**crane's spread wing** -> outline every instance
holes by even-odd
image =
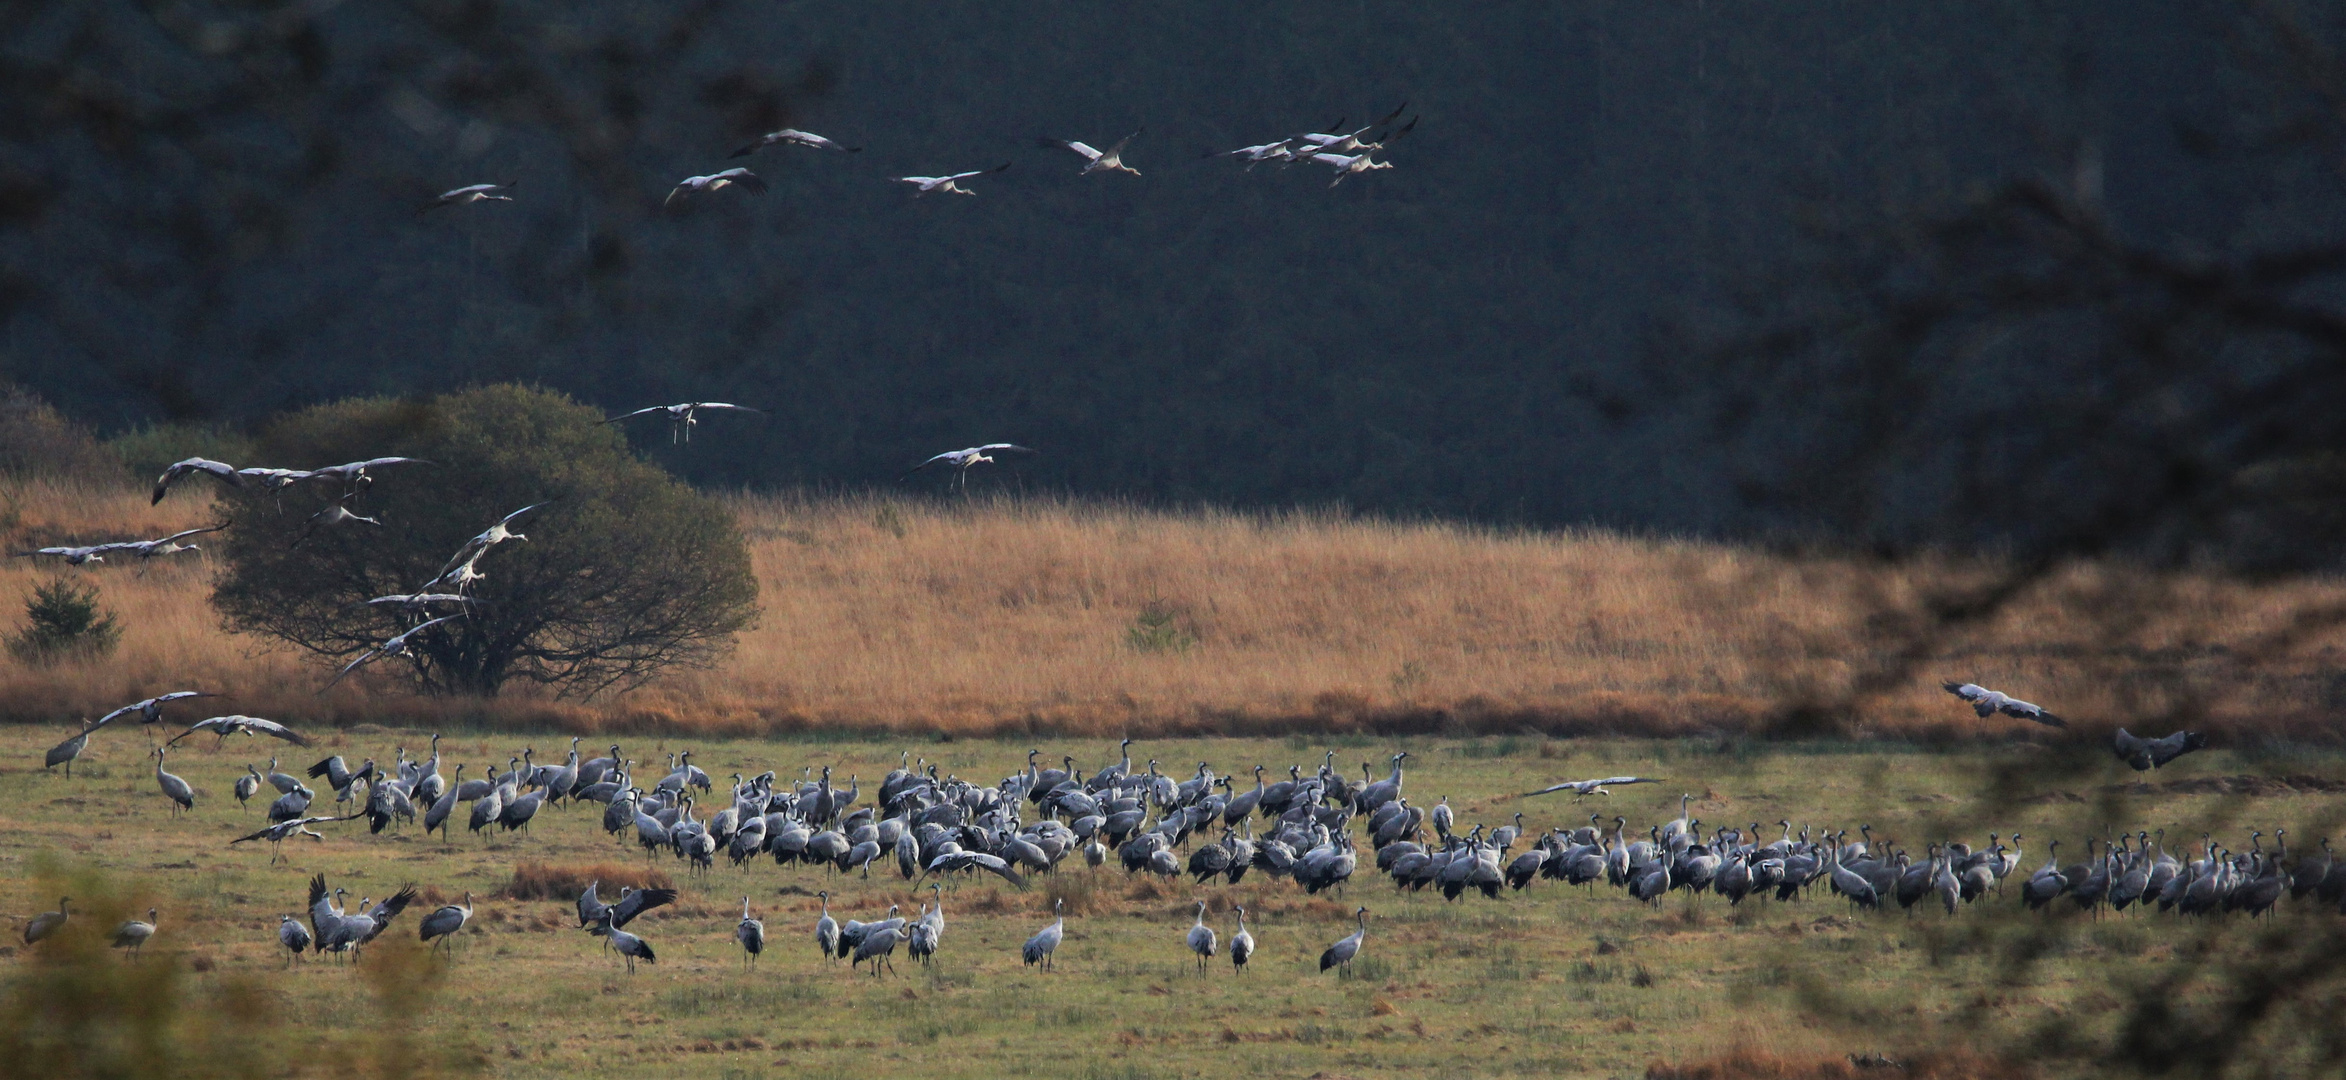
[[[546,505],[546,503],[539,503],[526,506],[510,513],[500,520],[501,525],[508,524],[523,515]]]
[[[764,180],[745,167],[737,167],[719,172],[715,177],[745,187],[750,190],[762,193],[768,190],[768,186]]]
[[[1942,686],[1948,692],[1968,702],[1976,701],[1990,693],[1985,688],[1973,683],[1942,682]]]
[[[916,473],[941,461],[945,461],[957,458],[961,451],[951,451],[936,455],[912,467],[906,474]]]
[[[1006,451],[1027,454],[1038,454],[1039,451],[1013,444],[999,443],[995,444],[986,444],[977,448],[980,452],[993,451]]]
[[[1059,141],[1060,145],[1077,153],[1089,162],[1095,162],[1103,156],[1102,152],[1080,141]]]
[[[173,464],[159,477],[152,492],[151,505],[157,504],[176,480],[191,472],[204,472],[234,486],[242,486],[244,480],[236,468],[225,463],[199,457],[193,457]]]
[[[2010,717],[2028,720],[2053,727],[2066,727],[2066,721],[2034,704],[2016,699],[2009,699],[2001,704],[1998,711]]]
[[[389,648],[394,644],[404,647],[406,642],[410,637],[434,626],[454,620],[460,617],[454,615],[438,617],[427,621],[405,631],[386,642],[385,649]]]
[[[1662,782],[1662,778],[1649,778],[1630,776],[1608,778],[1598,781],[1598,786],[1604,786],[1625,785],[1641,783],[1657,783]]]
[[[698,410],[736,411],[762,415],[766,415],[765,411],[757,408],[718,402],[701,402],[692,406]]]
[[[640,409],[624,414],[608,418],[602,423],[614,423],[638,416],[659,412],[665,412],[669,411],[669,406],[653,406]]]
[[[1563,791],[1578,791],[1581,782],[1573,781],[1568,781],[1537,790],[1522,793],[1515,797],[1526,798]]]
[[[954,174],[944,179],[951,180],[959,180],[1004,171],[1011,167],[1012,162],[1006,162],[994,168]]]
[[[1120,157],[1122,152],[1133,139],[1146,130],[1141,128],[1114,143],[1106,152],[1109,155]]]
[[[158,546],[170,544],[187,537],[221,531],[232,525],[233,521],[211,526],[185,530],[148,543]]]
[[[246,729],[271,736],[298,746],[310,746],[310,740],[279,723],[259,718],[246,717],[243,725]]]

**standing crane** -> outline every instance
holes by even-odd
[[[745,952],[745,965],[754,969],[755,964],[764,947],[765,935],[763,923],[751,916],[749,897],[745,895],[743,899],[742,914],[735,931],[735,938]]]
[[[1217,943],[1216,932],[1204,923],[1203,916],[1207,906],[1203,900],[1197,902],[1196,922],[1186,935],[1186,945],[1198,958],[1198,970],[1201,977],[1205,974],[1207,961],[1215,955]]]
[[[1243,972],[1255,950],[1254,938],[1245,926],[1245,911],[1242,905],[1232,905],[1237,919],[1237,928],[1230,941],[1229,954],[1235,972]]]
[[[173,803],[172,816],[176,817],[181,810],[192,811],[196,791],[188,782],[164,769],[165,748],[159,746],[151,754],[156,759],[155,776],[162,793]]]
[[[1053,957],[1064,936],[1063,900],[1054,899],[1053,908],[1056,920],[1026,941],[1022,948],[1022,962],[1028,966],[1040,965],[1047,972],[1054,969]]]
[[[1322,955],[1319,962],[1319,969],[1324,972],[1332,967],[1341,968],[1340,974],[1348,972],[1350,963],[1357,955],[1365,939],[1365,920],[1369,910],[1363,906],[1356,911],[1358,926],[1355,932],[1330,946]]]

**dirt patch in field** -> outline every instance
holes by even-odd
[[[1854,1080],[1865,1077],[1896,1077],[1911,1080],[2019,1080],[2036,1074],[2020,1064],[1960,1051],[1933,1052],[1902,1057],[1875,1051],[1848,1054],[1842,1058],[1788,1056],[1751,1048],[1738,1048],[1716,1058],[1682,1063],[1653,1062],[1645,1072],[1646,1080]]]
[[[2244,775],[2206,776],[2153,783],[2145,782],[2106,786],[2100,791],[2136,795],[2239,795],[2270,797],[2310,794],[2330,794],[2346,792],[2346,781],[2307,775],[2272,777]]]

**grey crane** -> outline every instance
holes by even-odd
[[[80,732],[47,751],[44,760],[44,768],[54,768],[60,764],[64,765],[67,778],[71,776],[71,766],[84,752],[92,734],[120,714],[122,710],[118,710],[84,726]]]
[[[281,914],[277,940],[290,952],[289,966],[300,961],[303,953],[311,946],[313,939],[309,929],[303,925],[294,914]]]
[[[385,641],[382,645],[369,649],[344,667],[320,692],[330,688],[360,666],[382,657],[404,655],[409,651],[411,638],[423,631],[435,626],[455,620],[462,616],[451,615],[435,618],[419,624]]]
[[[898,915],[900,905],[892,904],[888,911],[888,919],[869,923],[850,919],[841,928],[838,940],[839,957],[847,957],[870,935],[884,929],[901,928],[906,921]]]
[[[501,789],[493,788],[473,802],[468,819],[468,831],[487,837],[483,830],[501,819],[504,805]]]
[[[29,946],[43,940],[65,925],[68,919],[70,897],[61,897],[57,910],[36,915],[27,922],[22,935],[24,943]]]
[[[1123,137],[1104,151],[1095,148],[1081,141],[1044,138],[1039,143],[1046,148],[1062,148],[1073,151],[1085,159],[1086,163],[1078,175],[1087,175],[1097,172],[1123,172],[1139,177],[1139,171],[1124,164],[1121,155],[1131,140],[1143,132],[1145,128]]]
[[[757,958],[762,952],[765,940],[764,924],[750,915],[750,898],[744,895],[742,903],[742,915],[735,929],[735,938],[745,952],[745,965],[754,969]]]
[[[1521,793],[1517,798],[1526,798],[1553,793],[1568,791],[1578,797],[1593,795],[1610,795],[1608,787],[1645,783],[1662,783],[1664,778],[1650,778],[1634,776],[1617,776],[1595,779],[1562,782],[1539,790]]]
[[[349,509],[348,501],[355,496],[346,494],[329,503],[306,519],[303,531],[289,546],[289,550],[300,548],[314,537],[320,529],[356,523],[371,525],[380,528],[383,524],[379,518],[357,514]]]
[[[822,904],[821,913],[815,928],[815,941],[826,958],[836,960],[840,935],[840,925],[828,910],[828,894],[826,890],[817,894]]]
[[[2197,732],[2177,731],[2161,738],[2147,739],[2131,734],[2127,729],[2120,727],[2114,737],[2113,749],[2117,756],[2139,772],[2161,767],[2181,756],[2205,748],[2207,740],[2205,735]]]
[[[200,457],[191,457],[172,464],[159,476],[152,490],[150,505],[158,504],[176,482],[189,474],[201,473],[234,487],[243,487],[244,480],[235,467],[222,462]]]
[[[127,919],[115,928],[111,940],[112,947],[127,950],[127,958],[136,960],[144,944],[155,934],[158,911],[151,907],[144,920]]]
[[[1985,718],[2000,713],[2010,717],[2028,720],[2051,727],[2067,727],[2066,721],[2039,706],[1969,682],[1950,682],[1941,683],[1945,690],[1970,704],[1978,717]]]
[[[1236,972],[1243,972],[1255,951],[1255,941],[1245,924],[1245,908],[1241,905],[1232,905],[1237,921],[1237,927],[1231,938],[1229,948],[1229,956]]]
[[[240,733],[252,738],[256,734],[266,735],[300,746],[310,746],[310,740],[280,723],[256,717],[234,714],[213,717],[197,722],[168,741],[165,745],[173,745],[180,740],[201,732],[209,732],[216,735],[216,749],[229,736]]]
[[[431,465],[436,464],[430,460],[396,456],[386,456],[345,463],[312,470],[297,479],[328,482],[339,481],[344,485],[344,497],[361,492],[372,484],[374,479],[368,470],[392,465],[413,463]]]
[[[460,790],[463,784],[462,775],[465,765],[459,764],[455,771],[456,783],[446,787],[432,803],[424,815],[424,823],[427,836],[435,829],[442,830],[443,840],[447,839],[446,822],[459,798]]]
[[[649,964],[656,963],[656,954],[650,945],[641,937],[617,928],[612,924],[610,913],[606,912],[604,919],[589,932],[607,939],[607,943],[625,959],[628,972],[634,973],[636,960],[640,959]]]
[[[1197,904],[1196,922],[1186,935],[1185,944],[1198,957],[1198,972],[1202,977],[1205,973],[1207,961],[1216,954],[1217,944],[1216,932],[1204,922],[1203,916],[1208,905],[1201,899]]]
[[[890,973],[894,973],[892,957],[896,947],[905,936],[901,919],[891,919],[897,925],[878,924],[857,941],[851,960],[851,969],[867,960],[872,961],[874,965],[871,971],[875,979],[879,976],[883,963]]]
[[[233,786],[233,793],[240,805],[240,810],[249,812],[249,799],[258,792],[263,783],[262,778],[255,767],[248,762],[246,776],[237,778]]]
[[[435,948],[444,943],[453,951],[454,935],[461,931],[470,920],[473,910],[473,894],[467,891],[462,903],[444,905],[423,918],[419,925],[419,939]]]
[[[638,889],[623,886],[619,899],[598,913],[599,917],[607,918],[615,928],[622,928],[639,916],[653,909],[671,904],[676,900],[678,893],[672,888],[660,888]]]
[[[924,903],[921,916],[907,927],[907,954],[921,964],[926,965],[930,963],[936,949],[938,938],[936,930],[928,921],[928,905]]]
[[[1319,970],[1324,972],[1333,967],[1348,972],[1350,963],[1357,955],[1365,939],[1365,921],[1369,910],[1363,906],[1356,910],[1357,927],[1354,933],[1336,942],[1324,951],[1319,961]]]
[[[306,835],[322,841],[323,835],[309,829],[310,825],[353,820],[365,816],[363,812],[345,816],[297,817],[275,822],[262,829],[229,841],[230,845],[254,841],[268,841],[272,846],[271,864],[281,860],[281,845],[283,841],[297,835]]]
[[[1392,162],[1374,160],[1368,151],[1355,155],[1334,154],[1322,152],[1310,155],[1309,160],[1328,164],[1338,170],[1335,178],[1328,187],[1338,186],[1346,177],[1374,170],[1390,169],[1395,167]]]
[[[687,177],[676,184],[663,203],[664,207],[673,205],[681,197],[711,193],[729,186],[738,186],[754,192],[764,193],[768,186],[764,180],[745,167],[736,167],[711,174]]]
[[[164,763],[166,748],[158,747],[151,754],[156,760],[155,777],[161,791],[173,803],[172,816],[176,817],[181,810],[192,811],[197,792],[187,781],[165,770]]]
[[[282,794],[291,794],[296,791],[305,790],[299,779],[291,775],[279,771],[278,759],[272,757],[270,764],[271,768],[266,778],[267,783]]]
[[[983,175],[1005,171],[1011,166],[1010,161],[996,167],[941,176],[907,176],[891,178],[895,181],[914,185],[914,197],[936,192],[956,193],[974,196],[974,192],[959,186],[958,182]]]
[[[862,146],[850,147],[816,134],[792,128],[785,128],[761,136],[755,141],[732,152],[728,157],[735,158],[749,156],[764,148],[776,145],[797,145],[823,150],[829,150],[850,153],[861,152]]]
[[[461,566],[474,563],[496,545],[511,540],[529,541],[527,536],[511,530],[510,525],[520,517],[542,507],[545,503],[536,503],[521,508],[506,515],[487,529],[467,541],[433,580],[437,582],[446,579]],[[422,594],[431,598],[444,599],[446,595]],[[471,600],[460,596],[456,599]]]
[[[1009,443],[993,443],[940,453],[912,467],[901,479],[908,478],[933,466],[942,465],[955,470],[954,487],[965,491],[968,471],[978,464],[994,463],[997,459],[993,455],[999,453],[1012,453],[1026,455],[1039,454],[1036,450]]]
[[[104,564],[106,554],[127,546],[121,542],[95,545],[79,546],[55,546],[34,550],[14,553],[16,557],[55,557],[72,566],[81,566],[91,563]]]
[[[997,856],[982,852],[964,850],[942,853],[932,860],[923,872],[923,877],[930,873],[948,873],[965,870],[982,869],[1000,876],[1022,890],[1026,887],[1025,879],[1004,860]]]
[[[1054,955],[1064,936],[1063,900],[1054,899],[1053,908],[1056,919],[1024,943],[1021,952],[1023,964],[1027,966],[1040,965],[1046,973],[1054,969]]]
[[[514,201],[511,195],[502,193],[510,190],[519,182],[515,180],[501,183],[477,183],[445,191],[419,208],[419,213],[444,207],[473,204],[484,201]]]
[[[671,405],[646,407],[606,419],[604,423],[617,423],[639,416],[663,413],[672,423],[672,444],[691,442],[692,429],[698,424],[697,415],[701,412],[737,412],[763,416],[766,412],[758,408],[722,402],[684,402]]]
[[[116,551],[123,552],[145,559],[150,559],[174,555],[182,552],[202,550],[199,544],[185,544],[178,542],[188,537],[225,530],[232,522],[224,522],[218,525],[184,530],[159,539],[118,543],[110,546]]]

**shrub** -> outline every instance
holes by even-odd
[[[619,432],[595,411],[558,394],[514,386],[492,386],[427,400],[360,399],[311,408],[274,423],[258,440],[263,460],[306,468],[396,454],[434,463],[391,466],[347,499],[352,512],[381,521],[311,528],[310,517],[347,493],[321,484],[300,484],[275,493],[250,486],[225,493],[238,507],[213,601],[233,629],[276,637],[338,664],[417,624],[394,605],[368,606],[369,597],[414,592],[434,579],[465,542],[512,511],[537,503],[538,509],[512,526],[523,537],[494,548],[479,561],[478,604],[461,619],[418,634],[405,658],[376,663],[374,678],[401,671],[423,690],[494,695],[508,679],[525,679],[576,697],[640,684],[670,667],[707,665],[756,616],[756,584],[739,526],[725,507],[629,454]]]
[[[57,578],[38,586],[26,604],[27,626],[7,639],[10,652],[21,660],[34,663],[67,658],[100,658],[111,654],[119,641],[121,630],[112,613],[101,610],[97,586],[77,584],[67,578]]]
[[[122,483],[125,474],[120,461],[85,429],[69,421],[37,394],[0,382],[0,476],[23,478],[66,478],[108,483]]]
[[[110,438],[103,444],[125,468],[131,479],[151,481],[172,463],[193,456],[200,456],[241,466],[254,465],[255,443],[249,436],[221,427],[180,423],[148,425]]]
[[[598,883],[598,895],[606,903],[615,902],[622,887],[640,889],[673,888],[673,880],[663,871],[638,866],[607,863],[580,865],[555,865],[525,859],[516,866],[512,879],[498,894],[504,899],[575,901],[590,883]]]
[[[1126,633],[1127,643],[1136,650],[1144,653],[1185,652],[1197,642],[1195,636],[1180,625],[1178,613],[1164,601],[1152,600],[1147,604]]]

